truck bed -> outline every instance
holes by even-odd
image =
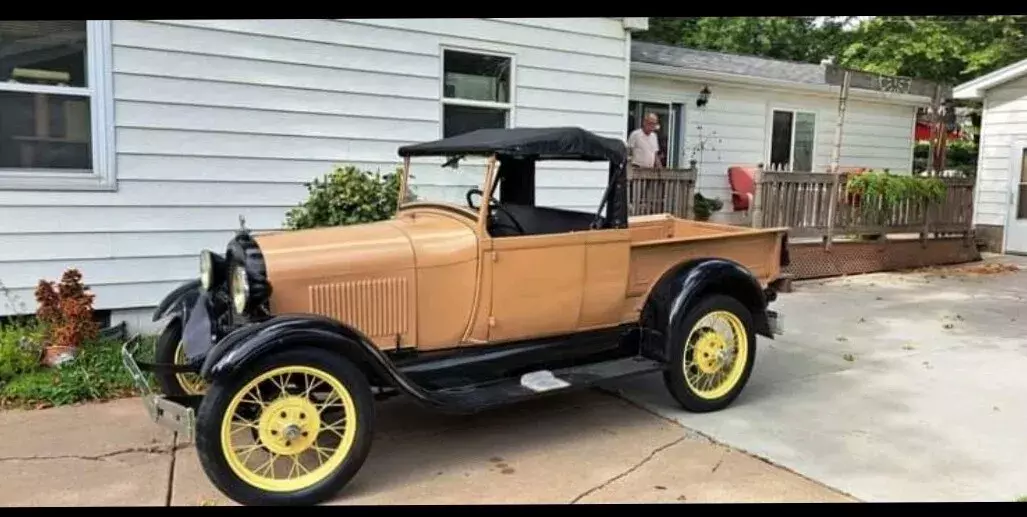
[[[710,257],[730,259],[750,269],[764,287],[781,276],[780,256],[783,236],[788,228],[752,228],[682,219],[667,214],[630,217],[629,222],[631,237],[630,270],[628,297],[641,299],[647,292],[650,286],[670,267],[685,260]]]

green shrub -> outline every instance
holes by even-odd
[[[119,342],[99,339],[85,343],[80,347],[74,360],[55,368],[39,368],[19,375],[0,387],[0,402],[7,406],[58,406],[89,401],[102,401],[137,394],[131,376],[121,361]]]
[[[943,201],[946,194],[946,185],[940,178],[930,177],[892,174],[887,171],[851,175],[846,184],[847,193],[859,195],[861,211],[879,224],[883,224],[890,216],[894,207],[906,201],[931,204]]]
[[[363,171],[351,166],[336,167],[334,171],[305,185],[308,191],[308,198],[298,206],[287,212],[285,226],[290,229],[297,229],[358,224],[378,221],[388,219],[396,212],[399,189],[399,182],[402,169],[397,169],[394,173],[385,175]]]
[[[707,198],[696,191],[693,197],[693,212],[697,220],[702,221],[707,221],[713,213],[718,211],[723,207],[723,203],[721,200],[714,198]]]
[[[978,157],[978,145],[972,141],[960,139],[946,142],[946,169],[956,170],[965,175],[973,176],[976,172]],[[917,142],[914,149],[914,163],[913,172],[918,173],[925,171],[929,163],[929,144],[925,142]]]
[[[13,321],[0,324],[0,386],[21,375],[39,369],[43,338],[45,334],[45,328],[41,325],[34,322],[21,322]]]

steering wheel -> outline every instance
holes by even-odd
[[[499,203],[494,197],[490,197],[489,203],[490,209],[502,211],[510,220],[516,230],[522,235],[527,233],[514,216]],[[483,197],[483,192],[478,188],[470,188],[466,194],[466,200],[469,207],[477,211],[479,207],[474,205],[472,199],[472,195],[476,194]],[[500,221],[496,220],[493,215],[493,223],[500,226],[510,226]]]

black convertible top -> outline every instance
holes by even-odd
[[[603,137],[578,127],[520,127],[500,129],[481,129],[439,140],[399,147],[400,157],[427,156],[496,155],[537,160],[568,160],[624,162],[627,158],[627,147],[621,140]]]

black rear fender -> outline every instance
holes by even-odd
[[[396,387],[425,401],[424,391],[404,377],[370,339],[354,329],[329,318],[313,315],[280,315],[262,322],[251,324],[233,331],[210,350],[199,373],[208,381],[233,375],[258,358],[277,351],[303,346],[312,346],[340,354],[352,361],[363,371],[372,385],[382,387]]]
[[[723,294],[735,298],[747,307],[752,314],[756,333],[774,339],[767,315],[767,298],[758,280],[748,269],[734,261],[720,258],[704,258],[684,262],[668,270],[657,282],[644,305],[641,317],[641,324],[653,336],[667,336],[671,332],[673,324],[704,298],[712,294]],[[667,359],[666,338],[658,338],[649,342],[646,347],[647,352],[662,360]]]

